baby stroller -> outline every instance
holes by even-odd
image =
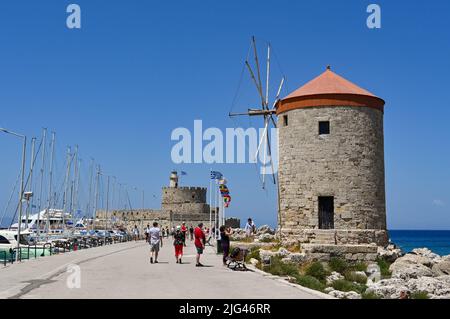
[[[246,265],[245,264],[245,258],[247,254],[247,250],[236,247],[231,252],[229,257],[228,258],[226,263],[228,268],[234,270],[239,270],[246,271],[247,269]]]

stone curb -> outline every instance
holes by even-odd
[[[248,268],[256,273],[257,273],[266,277],[273,280],[276,280],[284,284],[295,288],[302,291],[318,297],[322,299],[338,299],[329,295],[316,290],[311,289],[306,287],[288,282],[285,278],[278,276],[272,275],[261,270],[257,268],[252,265],[247,265],[247,269]]]

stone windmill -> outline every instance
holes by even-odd
[[[388,241],[386,225],[383,120],[385,102],[380,98],[354,84],[333,72],[328,66],[325,72],[282,99],[276,98],[272,108],[268,108],[267,99],[260,110],[251,109],[245,114],[251,116],[259,115],[264,117],[265,127],[270,122],[278,128],[279,146],[278,192],[279,198],[278,219],[279,232],[283,240],[301,242],[303,250],[319,256],[323,253],[329,257],[335,249],[335,254],[350,258],[372,259],[376,257],[376,247],[373,243],[383,247]]]

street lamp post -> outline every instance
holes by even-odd
[[[0,128],[0,131],[23,139],[22,159],[21,178],[21,184],[19,194],[19,208],[18,225],[17,246],[16,261],[19,261],[20,247],[20,243],[21,229],[22,219],[23,203],[22,203],[24,191],[24,177],[25,167],[26,153],[27,137],[24,135],[9,131],[3,128]]]

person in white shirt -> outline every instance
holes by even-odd
[[[252,220],[253,219],[249,218],[244,230],[245,230],[246,236],[249,237],[255,232],[255,225]]]
[[[157,222],[153,222],[153,227],[149,229],[149,242],[151,249],[150,263],[158,263],[158,255],[160,247],[161,245],[161,248],[163,244],[162,240],[161,231],[159,227]]]

